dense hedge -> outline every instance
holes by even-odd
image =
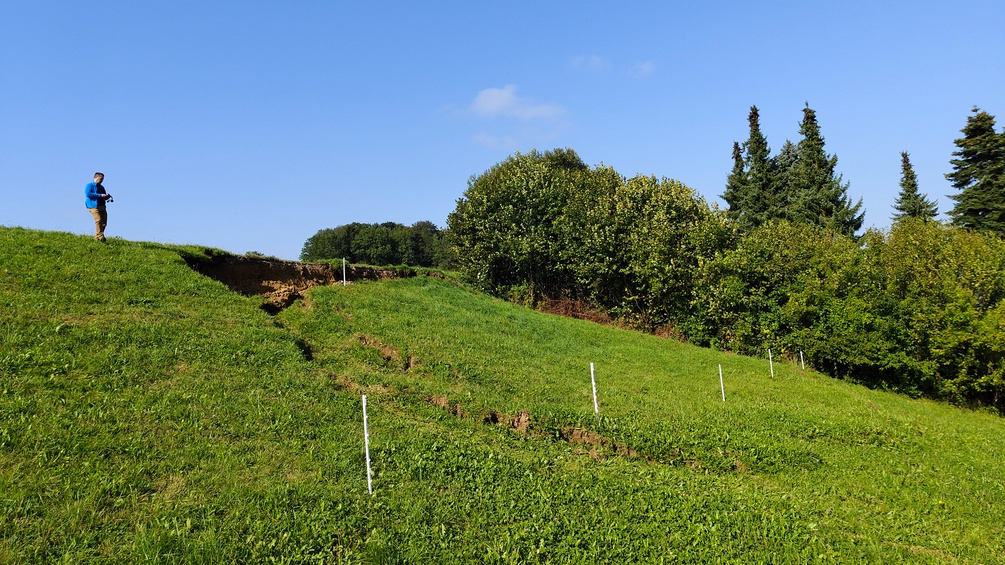
[[[648,325],[659,324],[688,313],[696,270],[736,235],[725,217],[679,181],[643,176],[626,179],[609,167],[588,168],[571,149],[542,153],[517,154],[470,181],[468,188],[448,218],[457,264],[476,285],[489,292],[534,304],[544,298],[566,297],[589,301],[621,317]]]
[[[809,363],[826,373],[883,388],[1005,410],[1005,242],[996,236],[955,228],[937,222],[903,219],[887,232],[871,231],[857,239],[813,225],[775,221],[741,234],[738,225],[679,181],[642,176],[626,179],[608,167],[588,168],[571,149],[542,153],[517,154],[473,179],[449,219],[458,265],[472,283],[492,293],[533,304],[545,298],[581,299],[632,326],[672,333],[692,342],[760,356],[768,350],[795,357],[801,350]]]
[[[949,227],[937,222],[906,220],[898,223],[887,233],[871,231],[858,241],[804,225],[772,222],[753,231],[724,253],[703,272],[689,338],[699,343],[712,344],[750,354],[761,354],[767,347],[794,355],[801,350],[814,365],[830,374],[916,395],[934,396],[1001,407],[1005,349],[1005,300],[1005,243],[997,237]]]

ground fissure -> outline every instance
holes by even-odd
[[[269,300],[261,306],[267,312],[274,314],[291,305],[312,287],[348,284],[363,280],[388,280],[415,277],[418,271],[407,268],[389,268],[347,265],[344,270],[341,265],[321,263],[305,263],[253,257],[226,255],[211,255],[207,257],[185,257],[186,262],[191,268],[204,275],[222,283],[232,290],[247,296],[261,296]]]

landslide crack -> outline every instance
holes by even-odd
[[[262,296],[269,300],[260,307],[273,316],[291,305],[309,289],[316,286],[343,285],[343,272],[341,266],[324,263],[306,263],[224,254],[206,249],[206,256],[182,255],[190,268],[225,285],[232,290],[247,296]],[[345,271],[345,282],[349,284],[363,280],[390,280],[417,276],[417,271],[407,268],[383,268],[364,266],[348,266]]]

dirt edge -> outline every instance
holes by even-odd
[[[386,268],[363,266],[346,266],[343,277],[343,267],[322,263],[307,263],[231,255],[213,255],[207,258],[191,256],[183,257],[188,266],[199,273],[222,283],[232,290],[247,296],[263,296],[269,301],[261,307],[270,313],[274,314],[289,306],[312,287],[348,284],[364,280],[389,280],[415,277],[419,274],[416,270],[408,268]]]

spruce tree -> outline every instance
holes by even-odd
[[[770,150],[767,141],[760,128],[759,121],[759,112],[756,105],[751,107],[748,117],[749,131],[749,137],[746,143],[747,156],[745,164],[748,172],[748,190],[750,195],[749,210],[753,227],[764,223],[774,217],[777,204],[776,189],[777,185],[774,172],[771,165]]]
[[[767,141],[760,129],[759,120],[759,112],[756,105],[751,107],[748,115],[749,133],[748,140],[741,146],[734,142],[733,156],[734,162],[733,170],[727,182],[726,192],[721,196],[729,204],[728,216],[739,222],[743,226],[749,228],[758,226],[774,216],[778,205],[777,198],[777,184]]]
[[[797,144],[798,157],[790,172],[788,195],[790,203],[787,213],[788,219],[824,226],[851,237],[861,226],[864,220],[864,212],[859,214],[862,204],[861,198],[853,206],[847,194],[848,184],[843,182],[840,175],[834,176],[838,157],[827,155],[824,149],[824,139],[820,132],[815,113],[807,104],[804,110],[804,116],[800,129],[803,139]]]
[[[949,214],[955,224],[979,230],[989,230],[1005,235],[1005,132],[995,133],[995,117],[975,107],[965,126],[961,131],[965,136],[954,141],[959,149],[951,154],[957,158],[951,160],[953,172],[945,175],[959,192],[958,194],[948,196],[957,203]]]
[[[798,149],[796,145],[787,139],[777,155],[772,158],[772,164],[777,184],[776,211],[775,218],[788,218],[788,211],[792,205],[791,172],[798,158]]]
[[[742,148],[739,142],[734,141],[732,155],[734,164],[731,173],[728,178],[725,192],[720,196],[728,205],[727,216],[736,221],[741,221],[742,211],[746,208],[744,198],[746,195],[747,175],[745,169]]]
[[[902,175],[900,183],[901,191],[894,205],[895,212],[892,218],[894,222],[907,218],[919,218],[925,221],[932,220],[938,214],[937,203],[927,200],[927,195],[921,195],[918,190],[918,181],[909,158],[907,151],[901,153],[902,159]]]

